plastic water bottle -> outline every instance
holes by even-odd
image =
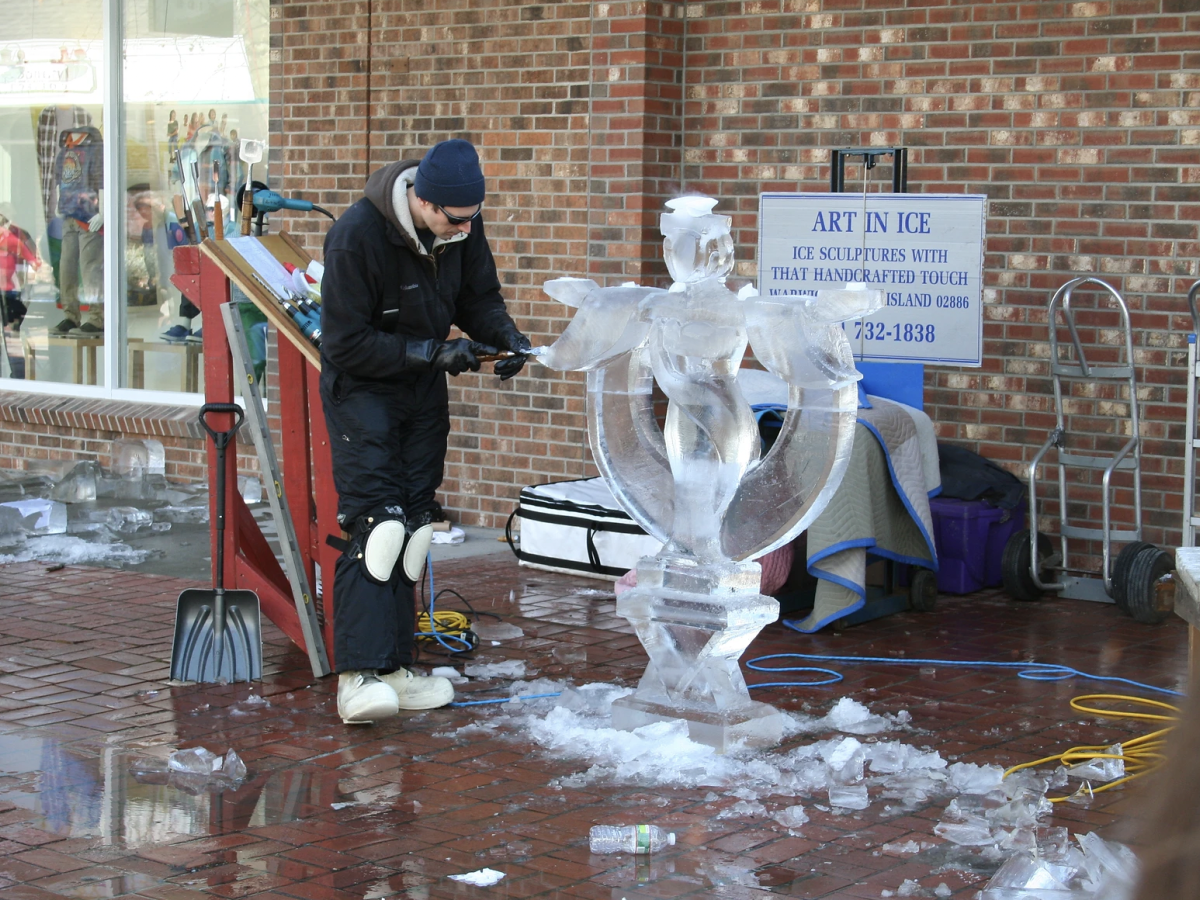
[[[590,829],[589,842],[591,852],[601,854],[624,852],[634,854],[642,854],[659,851],[667,846],[675,844],[675,834],[654,825],[639,824],[631,826],[596,825]]]

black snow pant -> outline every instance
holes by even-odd
[[[334,481],[338,496],[338,519],[355,544],[355,522],[362,516],[391,507],[400,506],[409,519],[436,507],[435,493],[442,480],[449,424],[447,384],[444,373],[425,373],[413,379],[388,385],[357,379],[326,364],[320,376],[320,390],[330,441]],[[335,667],[338,672],[376,669],[391,670],[413,663],[415,619],[414,588],[401,580],[399,564],[386,585],[371,580],[353,547],[338,559],[333,578]]]

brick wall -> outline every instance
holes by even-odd
[[[125,401],[85,400],[48,395],[5,392],[0,398],[0,469],[40,472],[49,463],[60,460],[93,461],[105,467],[112,466],[113,442],[119,439],[152,439],[163,443],[167,480],[174,482],[204,482],[207,478],[207,438],[196,421],[196,408],[143,404]],[[259,468],[253,445],[249,440],[238,441],[238,471],[244,475],[258,475]]]
[[[665,281],[655,223],[663,200],[679,190],[708,191],[735,220],[740,278],[753,278],[759,191],[827,189],[830,148],[903,145],[910,148],[910,191],[986,193],[991,199],[985,262],[985,362],[982,369],[927,369],[926,406],[942,438],[964,444],[1015,467],[1032,457],[1052,419],[1045,340],[1048,293],[1074,275],[1097,272],[1121,290],[1130,305],[1142,401],[1147,540],[1170,545],[1179,539],[1187,318],[1183,299],[1200,259],[1200,73],[1198,0],[1101,0],[1097,2],[959,2],[955,0],[759,0],[755,2],[591,3],[458,0],[286,3],[273,7],[278,70],[272,86],[282,186],[337,210],[355,199],[369,170],[455,135],[479,145],[491,189],[485,218],[512,311],[538,343],[559,334],[567,319],[538,289],[556,275],[588,275],[604,283]],[[589,474],[582,379],[534,370],[500,387],[492,377],[460,376],[454,387],[455,432],[444,501],[461,521],[496,525],[523,484]],[[321,220],[293,217],[286,225],[317,249]],[[851,168],[846,187],[860,186]],[[873,176],[887,185],[886,166]],[[1112,409],[1097,396],[1096,412]]]

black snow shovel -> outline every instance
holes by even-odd
[[[211,683],[262,680],[261,624],[259,598],[252,590],[224,590],[224,543],[226,484],[226,448],[244,421],[244,411],[237,404],[211,403],[201,407],[198,420],[212,438],[217,452],[216,507],[216,563],[213,590],[188,589],[178,597],[170,675],[173,680]],[[205,419],[209,413],[231,413],[235,422],[229,431],[216,432]]]

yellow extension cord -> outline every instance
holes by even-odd
[[[1103,718],[1121,718],[1152,722],[1172,723],[1156,731],[1121,742],[1123,753],[1111,754],[1106,746],[1079,746],[1062,753],[1014,766],[1005,771],[1004,778],[1017,771],[1055,762],[1059,762],[1068,768],[1096,759],[1121,759],[1124,763],[1126,776],[1093,788],[1086,780],[1078,793],[1092,794],[1102,792],[1140,777],[1159,767],[1165,759],[1164,750],[1166,736],[1177,722],[1180,710],[1176,706],[1159,701],[1115,694],[1092,694],[1074,698],[1070,702],[1071,707],[1079,712]],[[1172,714],[1126,711],[1086,705],[1085,701],[1105,701],[1144,706],[1168,711]],[[1065,801],[1077,794],[1047,799],[1055,803]]]
[[[438,633],[453,636],[457,636],[469,629],[470,621],[466,615],[457,611],[449,610],[445,611],[436,611],[434,615]],[[423,612],[419,614],[417,622],[419,640],[436,641],[428,612]]]

